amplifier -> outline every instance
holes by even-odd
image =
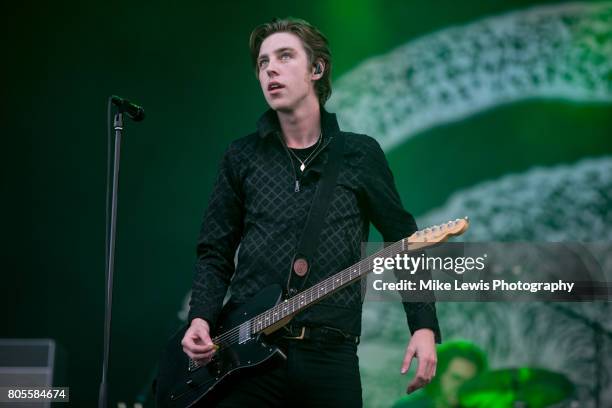
[[[51,339],[0,339],[0,387],[18,387],[22,388],[43,387],[52,387],[55,362],[56,346],[55,341]],[[18,408],[49,408],[52,404],[48,401],[30,402],[21,401],[17,404]],[[0,407],[17,406],[16,403],[0,402]]]

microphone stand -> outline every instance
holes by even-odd
[[[110,225],[110,232],[107,241],[108,244],[106,258],[106,286],[105,307],[104,330],[104,345],[102,376],[99,391],[98,408],[106,408],[108,399],[107,388],[107,378],[109,357],[110,339],[110,333],[112,309],[112,298],[113,278],[115,249],[116,227],[117,203],[119,169],[121,140],[123,128],[123,110],[119,108],[119,111],[115,114],[113,123],[115,132],[112,191]]]

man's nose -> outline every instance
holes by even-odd
[[[272,62],[269,62],[267,67],[266,68],[266,72],[269,77],[272,77],[278,75],[278,72],[275,66]]]
[[[266,72],[269,78],[270,78],[274,77],[278,75],[277,71],[273,69],[268,69],[270,68],[266,69]]]

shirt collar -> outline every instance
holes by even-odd
[[[270,108],[257,120],[257,129],[260,137],[265,138],[277,131],[280,131],[280,125],[276,111]],[[321,126],[324,137],[329,137],[339,131],[339,127],[337,121],[335,113],[327,112],[322,106],[320,110],[321,118]]]

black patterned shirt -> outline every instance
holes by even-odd
[[[322,170],[329,153],[329,142],[339,130],[335,115],[321,109],[322,144],[303,173],[283,142],[276,112],[270,109],[258,120],[256,132],[231,142],[219,166],[218,176],[203,219],[198,245],[189,317],[189,321],[196,317],[206,319],[213,328],[221,310],[226,291],[230,291],[232,304],[244,303],[266,286],[276,284],[286,287],[294,253],[298,245]],[[360,261],[362,243],[368,240],[370,222],[378,229],[386,242],[395,242],[411,235],[417,228],[414,217],[404,209],[383,151],[375,138],[345,131],[344,159],[324,222],[315,258],[311,260],[306,288]],[[362,291],[360,282],[356,282],[343,288],[297,315],[292,321],[298,324],[335,327],[357,336],[361,330]],[[411,333],[423,327],[433,329],[439,343],[440,337],[435,302],[403,302]],[[238,249],[236,266],[233,258]]]

